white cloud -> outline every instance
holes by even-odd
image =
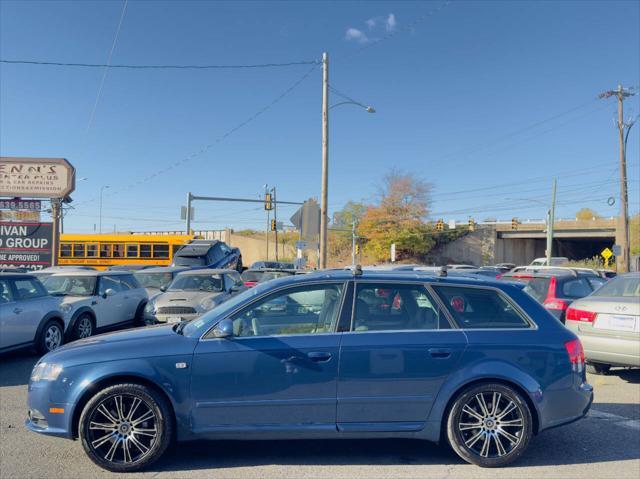
[[[352,40],[356,41],[360,43],[367,43],[369,40],[368,36],[362,31],[356,28],[351,28],[347,29],[345,36],[346,40]]]
[[[366,24],[370,30],[374,28],[376,28],[375,27],[377,23],[377,19],[375,18],[371,18],[365,21]]]
[[[395,15],[391,12],[387,17],[385,24],[385,27],[388,32],[391,32],[395,30],[397,23]]]

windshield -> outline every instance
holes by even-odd
[[[173,277],[171,272],[137,272],[133,274],[144,288],[151,288],[160,289],[169,285],[172,281]]]
[[[217,274],[208,274],[196,275],[190,274],[188,275],[178,275],[170,285],[167,291],[174,291],[178,290],[183,291],[196,291],[219,292],[223,290],[223,279],[221,275]]]
[[[90,296],[94,294],[97,277],[93,276],[70,276],[54,275],[46,278],[42,281],[49,294],[57,295]]]
[[[177,255],[179,256],[174,256],[173,264],[176,266],[205,266],[205,256],[181,256]]]
[[[241,276],[243,281],[248,282],[262,282],[277,278],[294,274],[293,272],[275,271],[245,271]]]
[[[640,297],[640,277],[636,276],[618,276],[605,284],[595,291],[591,296],[622,297]]]

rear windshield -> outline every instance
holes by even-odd
[[[515,277],[503,276],[501,279],[505,281],[511,281],[520,283],[525,285],[523,290],[539,302],[542,303],[546,299],[549,288],[550,278],[546,278],[537,277],[539,278],[525,277]]]
[[[595,296],[618,297],[640,297],[640,277],[624,276],[619,276],[614,278],[598,289],[591,295]]]

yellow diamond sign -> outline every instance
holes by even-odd
[[[613,256],[613,253],[611,249],[607,248],[603,249],[601,253],[600,253],[603,258],[607,261]]]

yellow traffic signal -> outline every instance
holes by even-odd
[[[518,225],[519,223],[517,218],[512,218],[511,228],[512,230],[516,230],[518,229]]]
[[[265,193],[265,200],[264,209],[267,210],[271,210],[273,209],[272,198],[271,193]]]
[[[442,219],[438,219],[437,223],[436,224],[436,230],[439,231],[443,231],[444,229],[444,223]]]
[[[271,231],[276,231],[277,229],[277,224],[275,219],[272,219],[270,223],[271,229]]]
[[[361,245],[357,244],[355,246],[355,253],[356,255],[360,254],[360,246]]]

